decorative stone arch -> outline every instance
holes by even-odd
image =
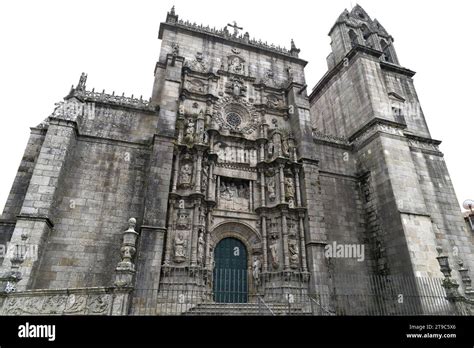
[[[231,221],[233,222],[223,222],[214,227],[210,233],[210,247],[214,250],[215,246],[222,240],[226,238],[235,238],[241,241],[245,246],[247,250],[248,260],[247,260],[249,269],[251,266],[253,256],[261,253],[261,245],[262,239],[260,233],[255,229],[246,223]]]
[[[253,227],[245,223],[233,221],[223,222],[215,226],[210,233],[209,247],[212,249],[211,256],[214,252],[215,248],[220,241],[226,238],[234,238],[242,242],[245,246],[247,250],[247,269],[249,273],[248,281],[249,291],[249,295],[256,292],[256,285],[251,275],[252,273],[252,269],[253,259],[255,255],[261,255],[262,251],[262,239],[260,233]]]

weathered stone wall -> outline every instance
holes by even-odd
[[[54,230],[50,234],[34,288],[64,288],[86,286],[100,286],[111,285],[114,269],[120,259],[120,248],[122,233],[129,217],[137,217],[140,222],[143,211],[144,183],[144,171],[149,159],[149,152],[146,147],[134,145],[120,144],[83,139],[77,142],[72,161],[72,165],[66,173],[64,179],[64,186],[60,188],[61,194],[58,200]]]
[[[428,150],[420,148],[420,143],[413,142],[411,147],[413,160],[424,199],[426,203],[427,212],[429,213],[433,223],[434,233],[438,244],[443,247],[443,251],[450,256],[450,263],[456,271],[459,267],[457,264],[460,259],[464,262],[464,266],[470,270],[471,277],[474,277],[474,238],[472,233],[467,229],[459,210],[458,203],[445,161],[443,155],[438,151]],[[452,275],[459,279],[459,275],[455,270]]]

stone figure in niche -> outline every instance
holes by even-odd
[[[272,141],[269,141],[268,144],[268,158],[272,158],[274,154],[274,145]]]
[[[299,263],[299,250],[297,240],[289,240],[288,245],[289,255],[290,267],[293,268],[297,268]]]
[[[259,285],[260,281],[261,266],[261,262],[259,257],[257,256],[255,256],[253,261],[252,270],[252,274],[256,285]]]
[[[290,157],[291,152],[290,151],[290,147],[288,138],[286,138],[282,140],[282,151],[284,156],[286,157]]]
[[[182,262],[186,260],[186,251],[187,241],[185,240],[184,233],[180,231],[175,235],[174,244],[174,260],[177,262]]]
[[[183,163],[183,164],[180,169],[179,180],[180,186],[188,187],[191,186],[192,180],[192,174],[193,168],[191,163]]]
[[[271,202],[275,201],[276,196],[276,192],[275,181],[274,177],[270,177],[269,176],[267,185],[268,197]]]
[[[285,197],[286,197],[288,201],[290,198],[294,198],[295,191],[294,186],[293,179],[289,177],[286,177],[285,180],[285,190],[286,192]]]
[[[179,210],[178,213],[178,218],[176,223],[176,227],[177,229],[186,230],[190,228],[190,221],[189,214],[184,210]]]
[[[294,79],[294,75],[293,70],[291,66],[290,65],[287,69],[288,79],[289,82],[292,82]]]
[[[270,250],[271,260],[272,265],[275,269],[278,268],[279,264],[279,256],[278,243],[278,239],[277,241],[276,239],[272,241],[269,247]]]
[[[204,262],[204,249],[205,245],[204,234],[202,230],[199,230],[198,239],[198,253],[197,257],[198,259],[198,263],[202,265]]]
[[[194,141],[195,124],[193,120],[191,118],[188,122],[185,133],[185,137],[184,138],[185,142],[190,143]]]

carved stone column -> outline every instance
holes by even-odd
[[[203,152],[200,148],[199,150],[197,150],[196,170],[195,173],[195,183],[194,188],[195,186],[195,192],[201,192],[201,183],[202,163],[202,158]]]
[[[267,241],[267,227],[266,216],[262,216],[261,219],[261,230],[262,234],[263,260],[263,272],[267,272],[268,270],[268,259],[267,252],[268,254]]]
[[[212,271],[212,266],[210,263],[210,230],[212,223],[212,208],[209,208],[207,212],[207,220],[206,233],[205,244],[206,242],[205,249],[205,267]]]
[[[284,270],[289,270],[289,259],[288,238],[288,231],[286,213],[282,212],[281,218],[282,228],[282,233],[283,239],[282,237],[283,245],[283,254]]]
[[[300,248],[301,258],[302,270],[303,272],[307,272],[306,253],[306,247],[304,229],[304,214],[300,214],[299,219],[299,230]]]
[[[280,189],[280,202],[283,203],[285,202],[285,186],[284,170],[284,166],[285,165],[281,164],[279,166],[279,171]]]
[[[263,169],[260,171],[261,185],[261,206],[264,207],[266,206],[265,185],[265,177]]]
[[[254,189],[253,182],[251,179],[249,182],[249,198],[250,212],[253,212],[254,210]]]
[[[168,224],[166,238],[165,260],[163,264],[168,265],[170,264],[171,255],[172,241],[171,235],[175,229],[174,222],[174,215],[175,201],[174,199],[170,199],[169,210],[168,220]]]
[[[299,172],[299,168],[297,167],[294,168],[295,180],[295,185],[296,201],[296,205],[299,207],[301,207],[301,194],[300,187]]]
[[[176,192],[179,174],[180,156],[179,151],[176,151],[175,160],[173,170],[173,171],[172,192]]]
[[[196,266],[197,264],[197,246],[198,242],[199,224],[199,214],[200,202],[199,200],[195,200],[194,204],[193,219],[192,237],[191,254],[191,266]]]
[[[216,198],[217,206],[219,206],[220,196],[219,194],[220,190],[220,176],[217,176],[216,191]]]
[[[207,197],[208,200],[215,200],[215,194],[214,190],[215,186],[214,169],[214,162],[210,160],[208,178]]]

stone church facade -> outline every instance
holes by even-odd
[[[342,13],[330,31],[332,53],[328,57],[328,71],[309,93],[303,72],[306,64],[292,40],[289,50],[252,39],[234,23],[221,30],[181,21],[173,8],[160,26],[161,52],[155,67],[153,90],[150,100],[87,90],[85,73],[47,119],[31,130],[31,135],[0,222],[0,241],[14,246],[14,252],[1,259],[3,314],[57,313],[72,314],[159,314],[156,303],[188,303],[181,312],[192,309],[195,303],[279,301],[277,294],[329,294],[335,274],[350,274],[360,276],[402,276],[415,279],[448,277],[456,294],[468,301],[472,294],[470,279],[474,265],[473,235],[466,229],[438,142],[431,138],[413,83],[414,72],[400,65],[392,38],[377,20],[372,20],[359,5]],[[327,255],[328,246],[363,246],[362,261],[346,255]],[[349,289],[371,286],[347,281],[338,286]],[[448,261],[454,271],[447,275],[443,261]],[[236,300],[227,298],[226,289],[237,294]],[[36,250],[35,257],[27,257],[28,248]],[[417,295],[421,290],[415,281],[412,291]],[[317,298],[331,307],[330,299]]]

